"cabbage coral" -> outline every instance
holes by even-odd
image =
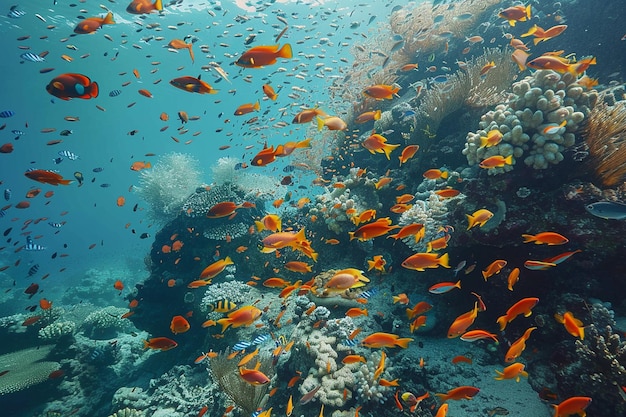
[[[140,185],[137,189],[138,194],[148,203],[150,210],[149,214],[157,221],[165,223],[176,216],[180,210],[184,201],[201,183],[201,174],[198,161],[190,155],[179,153],[170,153],[161,157],[154,167],[142,170],[140,174]]]

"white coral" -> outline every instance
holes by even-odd
[[[192,156],[180,153],[170,153],[161,157],[157,163],[151,168],[142,170],[139,177],[140,186],[136,188],[138,194],[148,203],[150,210],[149,214],[157,221],[166,222],[176,216],[180,210],[184,201],[201,183],[201,173],[199,169],[199,162]]]

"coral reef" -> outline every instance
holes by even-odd
[[[582,133],[588,149],[588,156],[585,163],[597,182],[604,187],[614,187],[626,180],[626,101],[619,101],[611,105],[601,103],[594,107],[590,113]],[[605,98],[603,93],[600,98]]]
[[[141,170],[139,178],[139,185],[136,189],[137,194],[147,202],[149,207],[149,215],[155,220],[163,224],[175,217],[179,212],[184,201],[202,181],[199,169],[199,162],[192,156],[180,153],[170,153],[162,156],[152,168]]]
[[[126,408],[119,410],[108,416],[111,417],[144,417],[144,413],[142,411],[134,409],[129,408]]]
[[[534,169],[545,169],[564,160],[563,151],[576,143],[575,133],[597,100],[597,93],[593,91],[585,91],[583,87],[576,83],[576,77],[568,73],[561,75],[551,70],[540,70],[520,81],[514,83],[512,89],[513,93],[508,104],[500,104],[482,116],[479,124],[480,130],[476,132],[469,132],[463,153],[466,157],[470,165],[475,165],[487,158],[496,155],[505,156],[513,155],[513,163],[487,170],[490,175],[501,174],[513,170],[517,160],[524,158],[524,163]],[[488,132],[498,130],[502,135],[501,141],[494,146],[481,146],[481,137],[486,137]]]
[[[284,195],[287,191],[287,187],[281,185],[279,181],[275,178],[265,175],[240,169],[241,165],[240,160],[232,157],[223,157],[218,159],[216,164],[211,167],[214,184],[223,185],[231,184],[239,189],[243,194],[244,200],[270,200],[276,198],[280,195]]]
[[[260,385],[253,385],[247,382],[240,377],[237,365],[238,361],[228,359],[228,350],[209,360],[211,378],[218,384],[220,388],[230,399],[234,403],[243,410],[244,415],[250,415],[260,408],[263,408],[269,397],[267,393],[272,383]],[[257,358],[260,362],[260,366],[259,370],[265,374],[271,380],[273,375],[272,358],[264,353]]]
[[[0,357],[0,368],[3,372],[2,378],[0,378],[0,396],[16,392],[48,380],[50,374],[60,368],[60,364],[58,362],[42,360],[54,349],[55,345],[43,345],[5,354]]]
[[[72,321],[57,321],[49,325],[40,329],[38,333],[38,337],[43,340],[50,342],[54,342],[61,338],[66,336],[70,336],[74,333],[76,328],[76,324]]]
[[[121,318],[122,315],[128,312],[128,310],[120,307],[109,306],[95,311],[91,313],[86,317],[81,326],[86,335],[93,339],[111,339],[117,336],[118,333],[129,329],[130,325],[128,321]]]

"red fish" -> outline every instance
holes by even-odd
[[[75,73],[66,73],[58,76],[51,80],[50,83],[46,86],[46,90],[52,95],[66,101],[72,98],[90,99],[98,96],[98,85],[96,82],[92,82],[87,76]]]
[[[462,386],[453,389],[444,394],[438,393],[434,395],[438,396],[443,402],[450,400],[470,399],[476,395],[477,395],[480,390],[478,388],[470,386]]]
[[[152,338],[146,341],[146,340],[143,341],[144,349],[151,348],[149,349],[165,351],[175,348],[179,345],[173,340],[165,337],[155,337],[157,338]]]
[[[171,321],[170,328],[171,332],[175,334],[187,332],[190,328],[190,325],[188,321],[183,317],[179,315],[178,316],[174,316]]]
[[[275,64],[278,58],[292,58],[293,55],[291,45],[287,43],[280,47],[279,45],[265,46],[256,46],[243,53],[235,63],[237,65],[246,68],[258,68],[269,65]]]
[[[254,156],[251,162],[252,166],[265,166],[275,161],[276,159],[276,151],[273,145],[269,147],[265,146],[258,154]]]
[[[108,14],[104,18],[96,17],[92,17],[85,19],[78,23],[74,29],[74,33],[81,34],[87,34],[92,33],[99,29],[106,24],[115,24],[112,12],[108,12]]]

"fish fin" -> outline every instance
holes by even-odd
[[[322,130],[324,126],[324,120],[318,116],[317,117],[317,123],[318,131],[322,131]]]
[[[114,21],[112,12],[108,12],[108,13],[105,17],[102,23],[103,24],[115,24],[115,21]]]
[[[159,11],[162,11],[163,9],[162,0],[156,0],[154,4],[155,9]]]
[[[525,9],[527,19],[531,19],[531,6],[532,5],[528,4]]]
[[[278,52],[278,56],[284,58],[292,58],[293,56],[291,45],[288,43],[287,43],[283,45],[283,46]]]

